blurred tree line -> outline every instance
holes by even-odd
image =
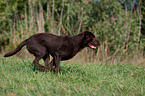
[[[95,52],[104,58],[108,58],[110,56],[125,56],[132,55],[136,54],[143,55],[145,51],[145,0],[96,0],[96,2],[93,0],[0,0],[0,51],[10,50],[17,46],[19,43],[33,34],[41,32],[46,32],[55,34],[62,35],[66,34],[71,36],[79,33],[85,30],[91,30],[95,34],[97,39],[101,41],[102,43],[101,47]],[[92,54],[87,51],[87,54]],[[133,2],[136,1],[136,3]]]

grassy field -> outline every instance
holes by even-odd
[[[119,64],[121,63],[115,64],[95,64],[97,63],[82,64],[75,62],[74,63],[70,62],[61,62],[61,72],[57,73],[49,71],[47,72],[43,72],[39,70],[35,70],[34,66],[31,64],[32,60],[30,59],[26,60],[20,59],[14,57],[10,58],[6,58],[6,59],[2,57],[1,59],[0,57],[0,96],[54,96],[113,96],[111,95],[118,96],[144,96],[145,94],[145,66],[142,66],[130,64]]]

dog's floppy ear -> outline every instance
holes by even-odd
[[[84,38],[86,39],[91,37],[92,35],[92,38],[96,38],[95,37],[91,31],[84,31]]]

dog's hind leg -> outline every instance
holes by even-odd
[[[43,58],[45,65],[45,70],[46,72],[49,68],[49,59],[50,59],[49,55],[45,55]]]
[[[39,61],[40,59],[45,57],[45,61],[44,62],[48,62],[47,58],[44,56],[47,56],[47,53],[46,48],[38,44],[32,45],[28,44],[30,45],[27,45],[27,48],[30,53],[34,54],[35,58],[35,60],[33,62],[34,65],[45,71],[46,71],[46,68],[43,66],[39,64]],[[45,63],[45,67],[47,64]],[[48,59],[49,59],[49,58],[48,57]]]
[[[38,56],[36,56],[34,61],[33,62],[34,65],[45,71],[45,67],[39,64],[39,60],[42,58]]]
[[[52,59],[49,65],[49,70],[54,71],[56,69],[52,67],[56,66],[54,64],[54,60]]]
[[[52,65],[55,65],[55,69],[54,70],[59,72],[60,68],[60,61],[61,59],[59,55],[55,55],[57,56],[54,56],[53,61],[54,59],[53,63],[55,64]]]
[[[50,62],[49,69],[53,71],[60,71],[60,68],[59,70],[60,66],[60,62],[61,58],[58,56],[54,56],[53,60]]]

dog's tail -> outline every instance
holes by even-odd
[[[22,47],[26,45],[26,41],[28,40],[24,40],[23,42],[19,44],[17,48],[5,54],[4,57],[8,57],[13,55],[20,51],[22,48]]]

